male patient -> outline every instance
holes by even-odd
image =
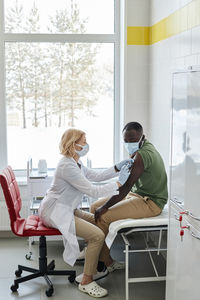
[[[124,145],[130,156],[130,157],[134,159],[133,165],[131,169],[131,186],[125,183],[124,185],[119,188],[119,195],[116,195],[110,198],[102,199],[98,200],[92,204],[90,211],[95,214],[95,219],[98,227],[102,229],[106,236],[108,233],[110,223],[117,220],[129,218],[135,218],[133,219],[152,217],[160,214],[166,203],[168,198],[167,181],[167,177],[163,161],[159,153],[155,148],[145,137],[142,126],[136,122],[130,122],[124,127],[123,131]],[[109,271],[113,271],[118,268],[123,268],[117,266],[109,254],[109,250],[105,243],[100,254],[99,260],[109,267]],[[130,182],[129,178],[126,183]],[[117,171],[117,165],[115,167]]]

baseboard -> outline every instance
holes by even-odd
[[[1,230],[0,233],[0,238],[16,238],[18,237],[14,234],[13,233],[13,232],[8,230],[7,232],[6,230],[4,231]]]

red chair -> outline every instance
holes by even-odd
[[[43,276],[46,281],[49,288],[46,291],[46,296],[51,297],[54,291],[53,284],[47,275],[69,275],[68,279],[70,282],[74,282],[76,275],[75,271],[54,270],[55,266],[55,262],[53,259],[47,266],[47,257],[46,236],[55,235],[61,235],[60,231],[56,229],[52,228],[48,228],[43,225],[39,217],[35,215],[31,215],[24,219],[20,217],[21,201],[19,189],[12,169],[9,165],[8,167],[4,169],[0,175],[0,182],[2,187],[8,210],[10,218],[10,223],[12,231],[15,235],[23,237],[40,236],[39,241],[39,269],[32,268],[20,265],[18,265],[18,268],[15,272],[16,277],[21,277],[13,281],[15,282],[11,287],[11,289],[14,293],[19,287],[19,283],[31,280],[31,279]],[[22,277],[21,278],[22,271],[27,271],[33,274]]]

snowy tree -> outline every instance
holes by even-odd
[[[8,106],[9,106],[13,109],[16,109],[20,111],[22,116],[23,128],[26,128],[26,100],[27,66],[27,61],[26,56],[27,58],[28,49],[27,45],[22,43],[7,43],[5,51],[6,55],[6,73],[7,79],[6,94]],[[23,7],[18,5],[18,1],[16,1],[15,6],[11,7],[7,14],[6,23],[6,31],[10,33],[16,32],[20,32],[23,26],[22,21],[24,17],[23,11]]]
[[[43,123],[45,127],[51,126],[53,120],[57,117],[57,126],[65,125],[67,119],[69,126],[74,126],[78,111],[83,111],[89,115],[93,115],[93,108],[98,98],[100,84],[97,79],[95,65],[96,57],[100,47],[92,43],[51,43],[51,44],[27,42],[28,43],[7,43],[6,48],[6,53],[7,99],[9,107],[18,110],[22,117],[23,128],[27,128],[27,120],[30,119],[33,127],[38,127]],[[49,33],[61,33],[84,34],[86,31],[87,19],[80,18],[80,12],[76,0],[71,0],[70,7],[56,11],[55,17],[50,17],[48,29]],[[23,7],[19,5],[17,0],[15,6],[11,7],[7,13],[6,24],[6,30],[11,33],[20,32],[25,32],[31,34],[40,32],[40,21],[38,9],[34,3],[26,17],[23,11]]]
[[[91,44],[83,43],[85,44],[75,43],[65,43],[56,45],[54,53],[52,55],[53,66],[58,77],[55,91],[53,96],[54,110],[58,115],[58,126],[62,126],[62,116],[67,115],[70,126],[75,126],[76,111],[81,110],[85,110],[87,113],[92,114],[92,107],[96,104],[98,88],[97,81],[95,77],[95,71],[94,64],[98,49],[98,47]],[[75,1],[71,0],[71,7],[56,12],[55,18],[51,18],[51,25],[49,28],[49,32],[66,33],[72,33],[74,34],[79,33],[84,34],[86,30],[86,26],[87,20],[81,20],[80,16],[80,12]]]

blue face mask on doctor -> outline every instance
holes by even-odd
[[[84,156],[88,153],[89,149],[89,145],[87,144],[83,145],[77,144],[75,145],[82,147],[82,149],[78,151],[79,150],[75,150],[75,151],[79,156],[80,157]]]
[[[138,142],[124,143],[125,148],[129,154],[130,156],[135,153],[135,152],[139,150],[139,145],[142,139],[143,135],[142,135]]]

